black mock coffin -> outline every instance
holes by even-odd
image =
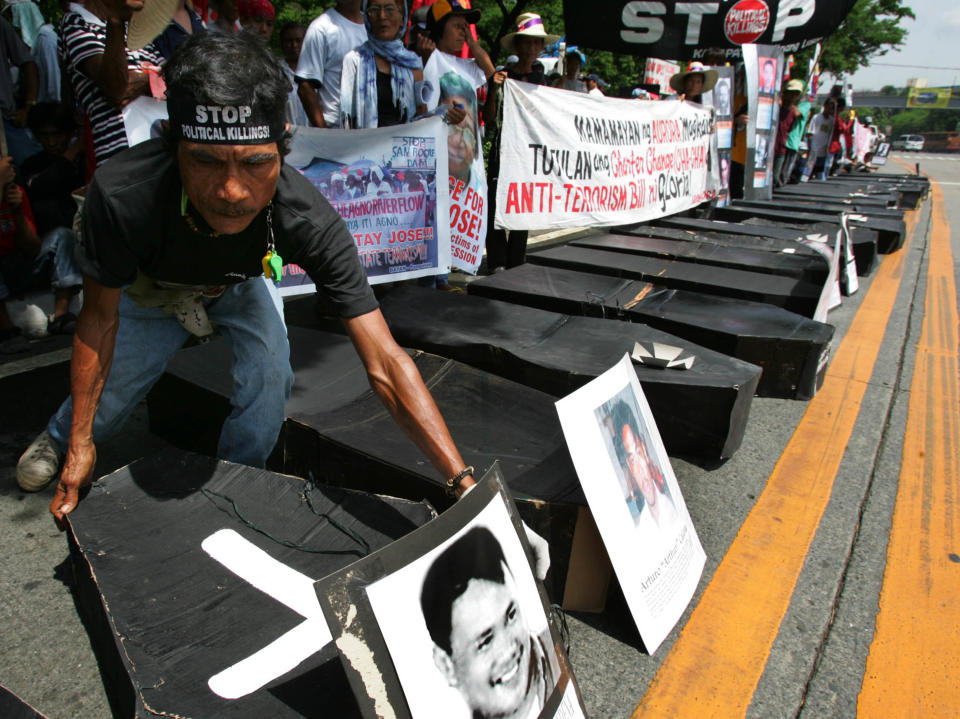
[[[784,185],[775,190],[780,196],[791,195],[829,199],[849,199],[855,196],[859,199],[881,202],[888,206],[896,206],[899,199],[899,186],[878,184],[869,179],[862,178],[857,182],[839,182],[831,178],[827,180]]]
[[[879,263],[878,232],[860,227],[849,225],[848,230],[853,251],[857,274],[860,277],[870,276]],[[765,232],[771,227],[790,227],[797,228],[803,226],[762,218],[753,218],[744,220],[743,227],[755,227],[757,232]]]
[[[887,182],[876,181],[877,176],[869,179],[844,177],[837,175],[829,180],[787,185],[776,190],[783,195],[792,195],[832,199],[847,199],[853,194],[865,196],[867,200],[879,200],[888,206],[894,206],[903,209],[916,209],[919,202],[925,194],[923,186],[901,181]]]
[[[706,239],[691,238],[681,241],[668,238],[645,237],[618,233],[600,233],[572,240],[569,245],[664,259],[801,278],[820,285],[827,281],[830,266],[822,258],[790,253],[775,253],[753,248],[725,246],[713,243]]]
[[[205,552],[200,543],[219,530],[231,530],[280,562],[311,579],[326,577],[367,552],[381,548],[436,516],[429,505],[311,484],[295,478],[173,450],[140,460],[98,481],[70,517],[69,536],[78,582],[78,601],[100,662],[115,716],[203,718],[220,717],[351,717],[359,715],[333,644],[326,644],[288,673],[246,696],[231,700],[216,695],[206,683],[210,677],[257,652],[302,623],[305,618],[232,572]]]
[[[820,213],[750,207],[732,205],[727,207],[713,209],[714,217],[719,219],[741,221],[753,218],[785,222],[796,224],[799,223],[840,222],[840,213]],[[867,217],[860,215],[858,219],[851,218],[848,224],[852,227],[860,227],[878,232],[877,243],[880,253],[887,253],[895,251],[901,247],[905,238],[906,226],[903,220],[885,218]]]
[[[382,299],[381,308],[394,335],[401,344],[447,356],[560,397],[602,374],[633,349],[636,342],[658,342],[684,348],[684,355],[695,354],[696,360],[690,370],[661,369],[635,364],[637,375],[651,406],[666,447],[671,454],[713,464],[729,457],[740,446],[752,397],[759,381],[760,368],[641,324],[627,324],[550,312],[474,296],[455,295],[406,285],[393,290]]]
[[[531,263],[651,282],[659,287],[681,289],[727,297],[769,303],[808,317],[814,316],[824,285],[801,279],[752,271],[696,264],[654,257],[646,257],[582,247],[563,246],[529,253],[526,260]]]
[[[728,246],[761,247],[770,251],[815,255],[826,265],[826,259],[817,251],[802,244],[799,239],[805,236],[826,234],[830,238],[842,230],[837,222],[823,222],[805,225],[758,218],[737,222],[691,218],[662,218],[655,226],[637,226],[623,231],[632,234],[647,234],[683,239],[696,238]],[[878,260],[877,232],[853,226],[850,231],[859,276],[867,276],[874,270]]]
[[[757,202],[760,207],[777,207],[781,209],[795,209],[799,211],[854,212],[867,215],[884,218],[903,219],[905,210],[883,206],[880,202],[853,196],[848,199],[840,199],[834,200],[794,195],[779,195],[775,192],[772,200],[735,200],[736,204],[750,206]]]
[[[916,209],[922,200],[929,192],[929,179],[917,174],[893,174],[885,173],[869,175],[869,180],[873,185],[894,190],[899,194],[898,206],[902,209]],[[832,177],[831,181],[838,185],[855,186],[863,187],[864,176],[853,173],[841,173]]]
[[[561,313],[614,319],[646,324],[708,348],[760,366],[763,371],[756,391],[759,396],[810,399],[821,384],[828,361],[833,327],[768,304],[720,297],[681,290],[657,288],[648,283],[537,265],[525,264],[472,282],[468,286],[470,294]]]
[[[45,719],[45,717],[18,697],[4,687],[0,685],[0,716],[4,719]]]
[[[280,471],[305,477],[313,473],[328,483],[444,504],[443,481],[419,449],[400,428],[371,389],[367,374],[350,340],[343,335],[291,326],[288,330],[295,384],[287,406],[287,419],[270,465]],[[411,357],[438,406],[466,463],[482,471],[498,460],[514,496],[582,505],[586,503],[564,441],[551,396],[461,363],[424,352],[413,352]],[[217,341],[179,351],[148,398],[151,429],[183,447],[213,455],[221,424],[229,413],[231,348],[227,341]],[[191,427],[201,415],[207,432],[201,438]]]
[[[268,467],[300,477],[315,477],[323,483],[417,500],[425,498],[440,508],[450,503],[443,490],[443,481],[417,446],[405,434],[371,390],[367,374],[350,340],[341,334],[289,326],[292,367],[296,380],[287,407],[287,417]],[[578,513],[587,504],[568,452],[554,404],[555,397],[453,360],[414,350],[411,357],[433,397],[465,462],[482,472],[497,460],[526,521],[551,542],[552,569],[548,579],[552,597],[563,596]],[[178,351],[148,398],[151,430],[180,447],[214,456],[221,425],[231,411],[230,346],[227,341],[217,341]]]
[[[630,234],[675,237],[682,239],[707,239],[712,242],[723,245],[754,248],[758,247],[768,251],[781,252],[788,249],[799,254],[821,255],[801,242],[807,235],[839,232],[840,225],[832,220],[810,225],[790,225],[783,223],[768,223],[762,226],[749,225],[736,221],[677,216],[661,218],[650,224],[641,224],[626,228],[618,228],[618,231]]]

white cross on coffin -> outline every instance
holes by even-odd
[[[260,650],[211,677],[208,681],[209,688],[216,694],[226,699],[237,699],[253,692],[293,669],[332,641],[332,636],[323,615],[314,587],[314,580],[275,559],[231,529],[222,529],[206,538],[201,544],[202,549],[215,560],[256,588],[303,616],[306,620]]]

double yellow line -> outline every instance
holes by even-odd
[[[717,569],[711,581],[634,714],[634,719],[662,717],[668,719],[745,716],[793,593],[800,572],[830,496],[835,477],[861,407],[899,287],[919,213],[912,213],[907,222],[907,240],[901,251],[885,257],[828,370],[823,387],[813,399],[757,501]],[[937,320],[945,336],[951,327],[956,339],[956,321]],[[953,264],[940,259],[945,272],[952,273]],[[958,410],[957,397],[953,395],[953,420]],[[945,297],[944,301],[955,309],[957,300]],[[954,581],[954,589],[960,592],[960,583]],[[952,350],[955,371],[956,347]],[[942,372],[932,381],[941,382]]]

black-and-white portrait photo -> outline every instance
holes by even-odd
[[[434,717],[474,719],[526,719],[540,716],[559,679],[560,664],[552,642],[546,614],[520,541],[502,502],[493,501],[470,526],[433,551],[367,587],[367,595],[394,664],[413,717]]]
[[[766,167],[768,148],[768,139],[766,136],[758,134],[756,138],[754,169],[763,169]]]
[[[731,113],[731,86],[730,79],[722,77],[717,80],[716,86],[713,91],[714,106],[718,115],[723,116],[729,116]]]

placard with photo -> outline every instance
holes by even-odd
[[[524,530],[496,464],[472,490],[434,521],[334,575],[317,582],[316,589],[363,717],[472,719],[502,717],[554,719],[584,718],[583,706],[549,610],[546,596],[533,574]]]
[[[568,447],[591,510],[632,615],[648,653],[654,653],[681,616],[696,589],[706,559],[649,407],[628,354],[620,363],[556,404]]]
[[[746,158],[743,197],[748,200],[772,200],[773,181],[772,183],[775,148],[776,130],[779,118],[779,108],[775,97],[780,88],[783,63],[783,48],[771,45],[743,44],[741,48],[744,66],[749,118],[746,133]]]

